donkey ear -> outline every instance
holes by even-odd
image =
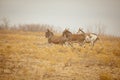
[[[69,28],[66,29],[69,30]]]
[[[68,30],[66,27],[65,30]]]
[[[83,28],[79,27],[79,30],[83,30]]]

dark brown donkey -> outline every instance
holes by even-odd
[[[64,30],[62,35],[66,37],[67,38],[69,43],[78,43],[82,46],[85,39],[85,35],[83,34],[73,34],[68,30],[66,29]]]
[[[63,45],[63,43],[64,45],[67,40],[67,38],[63,36],[56,36],[52,33],[54,32],[51,32],[48,28],[46,34],[45,32],[45,37],[48,38],[48,43],[61,44]]]

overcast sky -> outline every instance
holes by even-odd
[[[0,18],[7,17],[10,21],[11,24],[27,24],[31,23],[44,24],[48,24],[53,25],[57,27],[59,26],[63,29],[66,28],[70,28],[71,31],[78,31],[76,30],[80,27],[83,27],[84,30],[91,29],[97,24],[101,24],[105,26],[106,28],[106,33],[107,33],[120,36],[120,0],[0,0]],[[94,30],[93,32],[95,32]]]

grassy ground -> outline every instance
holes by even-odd
[[[102,41],[102,45],[99,41],[95,44],[94,48],[91,50],[89,44],[86,44],[86,47],[84,48],[76,44],[74,44],[74,48],[71,47],[67,45],[51,45],[47,44],[47,40],[44,36],[44,33],[36,32],[8,31],[0,31],[0,80],[120,80],[120,38],[116,37],[106,36],[101,36]],[[101,44],[103,47],[104,48],[101,48]]]

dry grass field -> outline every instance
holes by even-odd
[[[105,36],[101,36],[102,44],[103,48],[101,48],[101,45],[99,41],[95,44],[94,48],[91,50],[89,44],[86,44],[86,47],[84,48],[78,45],[79,44],[74,44],[74,48],[73,48],[68,45],[57,45],[53,44],[51,45],[47,43],[47,38],[44,37],[44,33],[40,32],[33,32],[13,31],[7,31],[1,30],[0,33],[0,80],[120,80],[120,39],[119,37]]]

